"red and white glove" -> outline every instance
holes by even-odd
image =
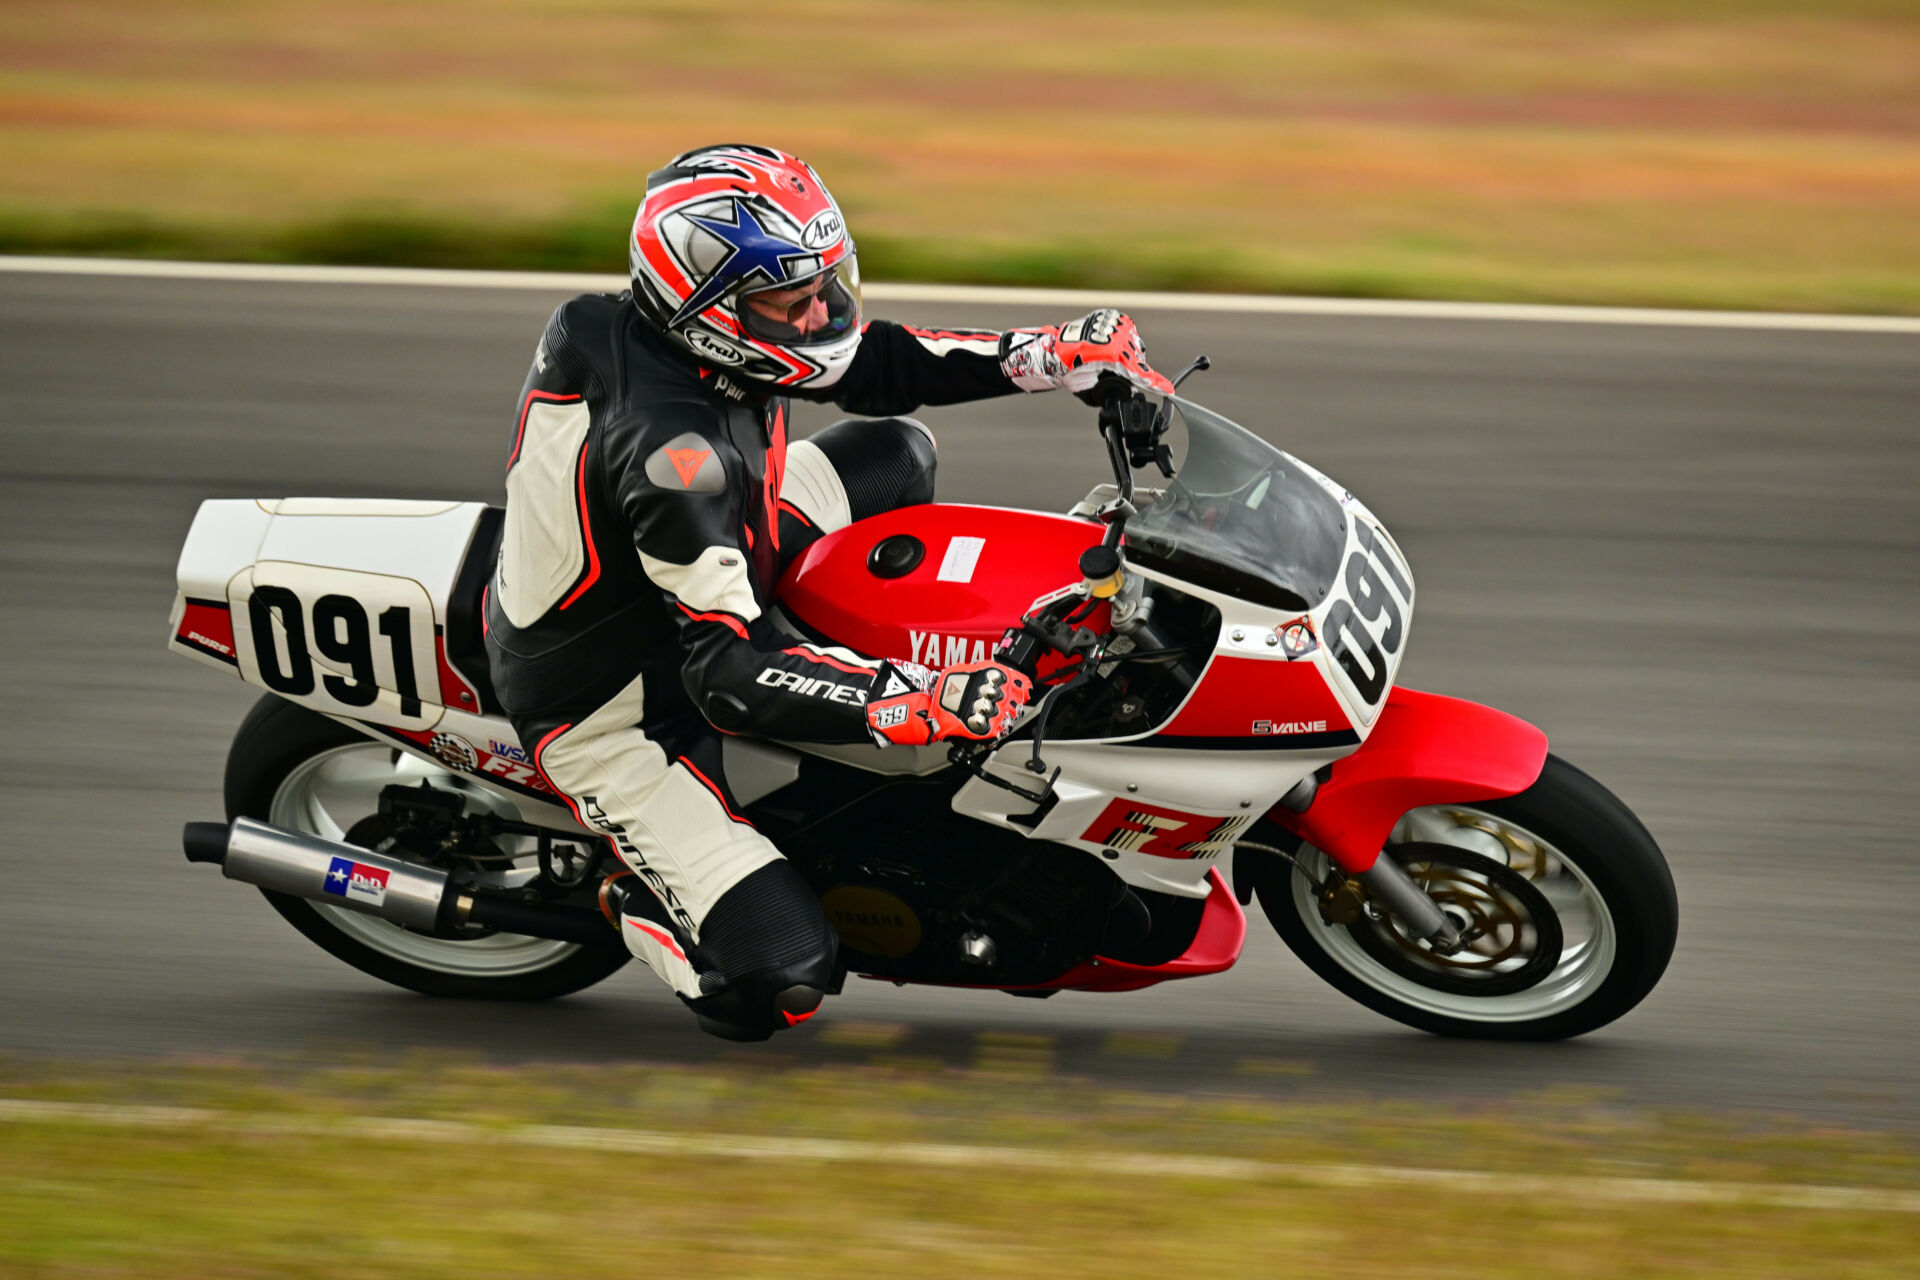
[[[1028,676],[999,662],[983,661],[949,666],[936,673],[918,664],[891,662],[881,670],[866,706],[868,727],[879,745],[927,745],[949,738],[991,740],[1005,733],[1031,698],[1032,686]]]
[[[1002,335],[1000,350],[1001,371],[1021,390],[1029,392],[1059,389],[1075,392],[1090,391],[1102,375],[1119,375],[1142,390],[1171,395],[1174,389],[1170,381],[1146,364],[1143,344],[1133,320],[1124,313],[1108,307],[1061,326],[1010,330]]]

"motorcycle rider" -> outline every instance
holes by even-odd
[[[742,815],[722,769],[721,735],[747,732],[789,741],[929,744],[946,738],[991,739],[1008,729],[1032,691],[1025,675],[991,661],[930,669],[796,640],[765,617],[779,573],[809,543],[857,519],[934,497],[934,437],[906,411],[1052,387],[1086,391],[1105,374],[1165,393],[1171,386],[1148,366],[1133,322],[1109,309],[1060,326],[999,331],[926,329],[862,319],[855,251],[838,207],[811,168],[790,154],[756,145],[723,145],[686,152],[651,175],[630,236],[630,291],[573,298],[551,315],[522,391],[507,466],[508,503],[499,559],[484,605],[491,670],[499,697],[541,773],[585,825],[604,834],[633,876],[609,879],[601,901],[629,945],[720,1036],[756,1040],[810,1017],[835,979],[836,936],[806,880]],[[788,396],[832,402],[855,415],[800,441],[788,442]]]

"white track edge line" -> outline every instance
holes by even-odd
[[[1249,295],[891,283],[868,283],[864,294],[875,301],[1057,306],[1068,309],[1115,306],[1134,311],[1177,311],[1361,318],[1438,319],[1734,329],[1920,334],[1920,317],[1552,305],[1352,299],[1273,295]],[[303,283],[536,290],[557,292],[614,291],[627,287],[624,276],[603,274],[227,263],[67,257],[0,256],[0,273],[49,274],[270,283]]]
[[[1366,1165],[1287,1163],[1240,1158],[1116,1151],[1068,1151],[954,1144],[770,1137],[736,1134],[679,1134],[656,1131],[552,1125],[486,1126],[456,1121],[356,1116],[325,1118],[288,1114],[254,1114],[189,1107],[123,1105],[0,1098],[0,1123],[67,1123],[143,1129],[207,1128],[231,1136],[351,1137],[378,1140],[464,1144],[508,1144],[522,1147],[755,1160],[881,1163],[933,1168],[986,1168],[1239,1182],[1272,1180],[1341,1190],[1415,1186],[1488,1195],[1540,1194],[1628,1204],[1739,1204],[1790,1209],[1920,1214],[1920,1192],[1902,1189],[1521,1174]]]

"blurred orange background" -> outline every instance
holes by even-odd
[[[515,0],[225,4],[107,0],[0,5],[0,249],[621,269],[621,240],[645,173],[677,150],[714,141],[758,140],[800,151],[820,169],[847,210],[871,277],[1916,312],[1920,300],[1920,9],[1910,3],[1732,3],[1727,0],[1378,4],[924,4],[861,0],[771,7]]]

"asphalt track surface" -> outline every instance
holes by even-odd
[[[1558,752],[1606,782],[1641,815],[1672,861],[1683,911],[1680,946],[1665,981],[1639,1009],[1603,1032],[1559,1045],[1486,1045],[1427,1038],[1348,1003],[1297,963],[1254,911],[1246,956],[1229,974],[1118,996],[1067,994],[1045,1002],[854,981],[818,1022],[756,1050],[709,1041],[637,966],[570,1000],[534,1007],[429,1001],[366,979],[305,943],[250,891],[180,858],[180,823],[218,816],[225,744],[253,693],[162,649],[177,549],[200,498],[308,494],[499,499],[509,411],[553,295],[536,291],[0,275],[0,526],[7,762],[0,775],[6,875],[0,885],[0,1051],[58,1058],[338,1058],[444,1050],[490,1060],[836,1062],[886,1051],[959,1064],[1013,1055],[1114,1084],[1422,1101],[1575,1091],[1638,1105],[1722,1108],[1905,1126],[1920,1124],[1916,758],[1920,758],[1920,339],[1907,335],[1408,319],[1141,313],[1153,355],[1165,367],[1206,351],[1216,364],[1191,390],[1354,488],[1394,530],[1417,571],[1422,599],[1402,682],[1495,704],[1544,726]],[[1065,396],[1038,396],[924,414],[940,436],[943,497],[1060,509],[1106,473],[1090,414]],[[893,318],[994,326],[1065,319],[1051,310],[949,305],[888,305]]]

